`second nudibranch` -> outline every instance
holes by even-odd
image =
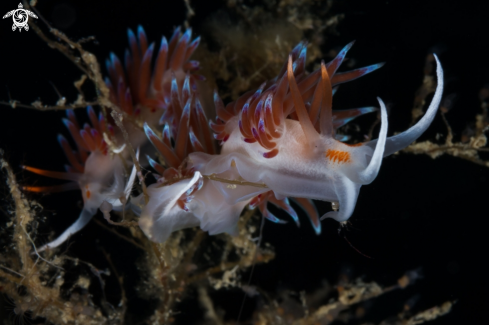
[[[149,142],[140,126],[145,123],[155,126],[161,123],[169,123],[170,129],[175,128],[173,116],[180,108],[174,97],[176,92],[181,88],[196,89],[196,79],[202,79],[194,73],[199,67],[199,62],[188,60],[199,44],[200,38],[191,41],[191,28],[184,33],[177,27],[169,43],[163,36],[157,55],[153,56],[154,44],[148,45],[147,38],[143,28],[139,25],[136,36],[129,28],[128,33],[130,48],[125,55],[125,69],[115,54],[111,54],[107,64],[109,77],[105,80],[110,92],[110,100],[117,105],[125,116],[122,123],[127,132],[131,146],[145,151],[145,144]],[[83,201],[83,208],[77,220],[53,241],[41,247],[38,251],[59,246],[75,233],[82,229],[96,213],[99,208],[107,212],[113,209],[119,211],[123,209],[128,201],[136,174],[136,169],[130,157],[124,137],[118,128],[113,126],[111,116],[104,117],[101,112],[98,116],[92,108],[88,107],[87,111],[91,124],[80,126],[72,110],[67,110],[67,118],[63,120],[77,147],[76,151],[71,148],[67,140],[61,134],[58,139],[70,163],[65,172],[56,172],[25,166],[26,170],[44,176],[65,180],[71,182],[62,185],[46,187],[36,186],[24,186],[25,190],[33,192],[51,192],[81,189]],[[106,143],[107,138],[111,138],[112,148]],[[151,61],[155,57],[153,70]]]
[[[129,196],[135,176],[135,168],[130,172],[125,170],[124,163],[128,166],[132,166],[124,152],[117,156],[110,153],[109,148],[103,137],[104,133],[117,137],[112,126],[107,124],[101,112],[98,117],[90,106],[86,109],[92,125],[87,123],[81,128],[72,110],[67,110],[67,118],[63,119],[64,124],[69,130],[76,145],[77,150],[73,150],[65,137],[59,135],[58,140],[70,164],[65,166],[66,172],[49,171],[27,166],[23,166],[25,170],[48,177],[64,180],[70,182],[60,185],[44,187],[40,186],[25,186],[24,190],[35,192],[54,192],[81,189],[83,201],[83,208],[77,220],[53,241],[41,247],[38,251],[59,246],[73,234],[82,229],[96,213],[100,205],[105,201],[115,210],[122,210]]]

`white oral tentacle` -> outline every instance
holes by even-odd
[[[442,98],[444,84],[443,75],[443,69],[436,54],[433,54],[437,63],[437,87],[431,103],[423,117],[413,126],[404,132],[388,138],[385,146],[384,157],[388,156],[398,151],[403,149],[419,138],[426,130],[429,127],[435,116]],[[375,146],[376,140],[374,140],[367,144],[371,147]]]
[[[383,101],[378,97],[379,102],[381,110],[381,128],[375,149],[370,162],[366,169],[359,173],[359,177],[360,183],[365,185],[371,183],[376,177],[379,171],[384,153],[388,127],[387,112],[386,107]]]

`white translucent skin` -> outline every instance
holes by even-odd
[[[182,210],[177,204],[177,200],[187,191],[198,182],[201,175],[199,172],[195,172],[193,177],[188,179],[184,179],[171,185],[161,187],[159,184],[154,184],[148,187],[147,191],[150,198],[149,202],[143,208],[139,220],[139,224],[144,233],[152,240],[156,242],[162,242],[166,241],[172,232],[185,228],[197,226],[213,235],[225,232],[231,234],[235,234],[237,230],[237,224],[240,213],[249,201],[245,200],[237,204],[231,205],[227,204],[212,183],[205,181],[203,186],[196,194],[192,201],[186,204],[190,212]],[[137,200],[141,201],[144,197],[140,196]]]
[[[128,198],[136,175],[136,171],[134,166],[131,173],[127,178],[121,158],[117,156],[105,155],[99,151],[95,151],[90,154],[85,163],[85,171],[78,182],[81,190],[84,203],[83,208],[77,220],[59,236],[51,242],[41,247],[38,251],[42,251],[48,248],[51,249],[57,247],[67,240],[70,236],[84,228],[96,213],[98,208],[104,203],[106,203],[105,208],[110,207],[108,212],[113,209],[118,211],[123,209]]]
[[[314,144],[307,143],[306,138],[299,122],[294,120],[286,120],[284,134],[277,146],[279,150],[278,155],[270,159],[262,157],[265,150],[257,143],[245,143],[237,126],[237,118],[227,122],[233,130],[228,140],[223,146],[221,155],[213,156],[202,153],[194,153],[190,155],[190,160],[206,175],[215,174],[222,178],[247,181],[253,183],[266,184],[268,188],[263,188],[251,186],[241,186],[231,187],[224,183],[213,181],[228,204],[236,204],[244,200],[248,200],[261,193],[272,190],[277,198],[290,197],[300,197],[328,201],[343,201],[343,211],[347,210],[352,212],[361,184],[352,182],[347,175],[359,179],[357,171],[362,171],[366,169],[371,159],[374,150],[368,146],[356,147],[350,147],[332,138],[320,136]],[[350,164],[333,162],[326,158],[327,149],[350,152],[352,158]]]
[[[85,163],[85,171],[78,182],[82,193],[84,204],[83,208],[77,220],[57,238],[53,241],[41,247],[38,251],[42,251],[48,248],[52,249],[60,245],[64,242],[73,234],[77,232],[85,226],[91,219],[105,199],[115,206],[122,206],[118,195],[123,192],[124,187],[123,168],[122,163],[118,157],[111,159],[97,151],[90,154]]]

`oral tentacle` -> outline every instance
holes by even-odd
[[[388,127],[387,112],[385,105],[381,99],[377,98],[379,102],[381,109],[381,128],[379,136],[374,152],[368,166],[363,171],[359,172],[359,182],[365,185],[371,183],[376,177],[381,166],[382,160],[384,153]]]
[[[435,116],[442,98],[444,84],[443,75],[443,69],[436,54],[433,54],[437,63],[437,87],[431,103],[428,108],[425,114],[414,126],[403,132],[394,136],[387,138],[385,146],[384,157],[388,156],[396,152],[405,148],[421,136],[426,130],[429,127]],[[366,144],[373,148],[376,144],[377,139]]]

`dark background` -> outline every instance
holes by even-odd
[[[325,280],[336,284],[341,273],[352,279],[362,275],[366,281],[374,280],[384,285],[391,285],[406,271],[422,267],[423,279],[407,289],[377,299],[366,318],[375,322],[399,312],[406,301],[414,297],[414,310],[423,310],[450,300],[457,301],[452,312],[431,324],[487,324],[487,306],[489,302],[489,281],[486,273],[487,245],[487,203],[489,169],[457,158],[443,157],[433,160],[428,157],[402,154],[384,160],[380,173],[373,183],[362,188],[347,239],[370,259],[356,252],[337,232],[338,224],[330,220],[324,221],[322,234],[317,237],[304,217],[300,230],[292,223],[285,225],[265,223],[264,240],[274,247],[278,257],[269,264],[258,266],[251,282],[272,293],[285,289],[312,292]],[[390,133],[408,128],[415,90],[421,85],[425,56],[431,52],[437,52],[445,70],[446,94],[458,94],[455,104],[447,116],[457,138],[480,110],[479,91],[489,80],[488,16],[489,1],[378,1],[346,0],[333,6],[333,12],[346,14],[338,27],[338,35],[328,37],[324,50],[357,41],[348,56],[355,59],[358,67],[380,62],[387,62],[381,70],[341,88],[335,107],[344,108],[373,105],[378,95],[391,105],[389,124]],[[154,1],[40,1],[37,8],[48,21],[74,39],[94,35],[98,42],[87,46],[102,62],[112,50],[121,57],[126,46],[126,28],[143,24],[150,40],[158,40],[184,21],[186,12],[184,2]],[[33,31],[11,32],[11,18],[0,21],[0,101],[11,97],[28,104],[41,96],[44,103],[55,103],[57,96],[52,84],[72,102],[76,95],[72,84],[81,74],[74,65],[39,39]],[[57,133],[68,134],[60,122],[63,112],[45,112],[0,106],[0,144],[22,181],[35,184],[40,178],[21,173],[18,166],[23,163],[46,169],[61,170],[66,161],[56,141]],[[87,259],[103,260],[99,245],[107,248],[117,263],[124,267],[122,247],[102,229],[93,222],[74,238],[73,254]],[[78,194],[62,193],[39,198],[54,227],[64,230],[77,216]],[[221,1],[192,1],[197,15],[190,21],[196,35],[207,17],[223,6]],[[236,317],[242,293],[236,292],[214,294],[218,305],[230,317]],[[194,317],[180,319],[185,323],[202,316],[195,301],[181,306],[183,315],[189,309]],[[437,132],[446,133],[438,116],[424,138],[433,139]],[[7,0],[0,3],[0,15],[17,7],[19,1]],[[324,204],[318,204],[322,214],[329,208]],[[134,267],[128,266],[128,275],[136,275]],[[254,301],[248,302],[245,312],[249,313]],[[249,5],[260,5],[257,0]]]

